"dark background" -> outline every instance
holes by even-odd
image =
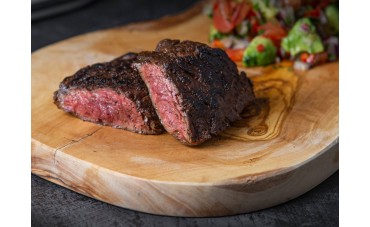
[[[214,218],[188,218],[159,216],[134,211],[118,207],[89,198],[42,179],[35,175],[31,175],[31,220],[32,226],[285,226],[339,226],[339,171],[338,171],[314,189],[299,197],[281,205],[247,214]],[[175,14],[183,11],[192,6],[196,1],[192,0],[182,1],[165,0],[147,1],[143,0],[133,1],[107,0],[103,1],[94,1],[80,8],[59,15],[38,20],[32,22],[31,38],[32,42],[32,52],[45,46],[79,34],[124,25],[128,23],[155,19],[170,14]]]

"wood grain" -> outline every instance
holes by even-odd
[[[215,216],[235,214],[261,209],[287,201],[309,190],[324,180],[338,169],[338,63],[325,64],[300,75],[293,72],[287,63],[262,68],[244,69],[254,82],[256,92],[261,108],[260,114],[237,122],[220,136],[198,147],[188,147],[181,144],[168,134],[153,136],[145,136],[125,131],[84,122],[65,113],[55,107],[52,100],[52,94],[58,87],[60,81],[80,68],[97,62],[108,61],[128,51],[152,50],[158,41],[164,38],[189,39],[207,43],[207,31],[210,23],[209,19],[193,9],[192,13],[182,15],[180,20],[168,18],[153,22],[84,34],[44,48],[32,54],[32,172],[44,178],[83,194],[115,205],[151,213],[178,216]]]

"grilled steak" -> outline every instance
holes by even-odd
[[[240,114],[246,106],[254,102],[255,98],[253,91],[253,85],[244,72],[239,74],[235,63],[231,61],[223,50],[215,48],[211,48],[205,44],[189,41],[167,40],[158,43],[156,51],[152,52],[142,52],[138,56],[137,62],[133,64],[138,70],[149,90],[150,97],[161,122],[167,131],[183,143],[187,145],[196,145],[200,144],[221,132],[229,126],[231,122],[241,119]]]
[[[161,134],[164,130],[152,105],[147,88],[136,70],[131,67],[131,63],[136,60],[138,54],[129,53],[106,63],[98,63],[81,69],[71,76],[65,78],[61,83],[59,89],[54,94],[54,103],[61,109],[83,120],[123,129],[142,134]]]

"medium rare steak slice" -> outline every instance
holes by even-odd
[[[110,62],[91,65],[81,69],[71,76],[65,78],[61,83],[59,89],[54,94],[54,103],[61,109],[83,120],[126,130],[142,134],[161,134],[164,130],[152,105],[147,88],[136,70],[131,67],[131,63],[136,60],[138,54],[128,53]]]
[[[167,40],[159,42],[155,52],[143,52],[138,55],[138,62],[133,64],[135,65],[148,88],[152,102],[161,121],[166,130],[184,144],[189,145],[198,145],[216,135],[227,128],[231,122],[241,119],[240,115],[244,108],[255,102],[252,83],[246,76],[244,72],[239,74],[235,63],[231,61],[223,50],[211,48],[204,44],[190,41]]]

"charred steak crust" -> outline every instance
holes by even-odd
[[[165,131],[163,128],[151,102],[147,88],[136,70],[131,65],[137,58],[137,53],[128,53],[109,62],[93,64],[93,65],[85,67],[77,71],[74,75],[67,77],[61,82],[58,90],[54,92],[54,103],[61,109],[84,120],[90,121],[96,123],[124,129],[136,132],[142,134],[159,134]],[[83,90],[91,92],[99,90],[105,89],[110,91],[109,95],[115,92],[118,96],[122,96],[132,101],[135,109],[140,114],[144,124],[142,128],[128,128],[124,125],[115,125],[112,123],[101,120],[96,121],[67,110],[63,104],[65,96],[72,91]]]
[[[190,41],[183,41],[166,39],[158,43],[155,52],[143,52],[138,55],[138,61],[135,65],[149,88],[149,92],[158,115],[167,131],[173,126],[166,125],[164,119],[168,117],[165,111],[160,111],[161,107],[153,99],[153,87],[156,87],[146,78],[152,73],[145,73],[143,69],[145,65],[153,65],[157,66],[161,69],[163,78],[169,82],[171,89],[175,93],[174,102],[178,107],[182,113],[183,120],[182,123],[189,124],[184,127],[186,132],[179,132],[172,129],[172,134],[183,143],[189,145],[197,145],[226,129],[232,122],[241,119],[240,115],[244,108],[255,102],[255,97],[253,91],[253,85],[244,72],[239,73],[236,64],[230,59],[222,49],[213,48],[201,43]],[[187,136],[180,136],[184,134]]]

